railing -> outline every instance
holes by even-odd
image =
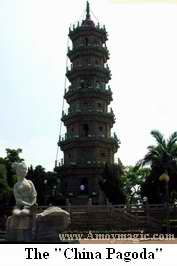
[[[95,114],[99,113],[99,114],[101,113],[105,115],[114,116],[114,115],[113,111],[111,107],[110,108],[109,107],[107,111],[102,108],[98,108],[98,107],[94,109],[93,107],[79,107],[81,108],[77,107],[79,108],[70,108],[66,110],[65,109],[62,113],[62,118],[65,118],[66,116],[80,113],[97,113]]]
[[[84,91],[93,91],[91,90],[102,92],[108,92],[112,94],[111,87],[109,85],[97,84],[94,86],[80,86],[74,87],[70,85],[69,87],[65,89],[65,94],[69,92]]]
[[[89,64],[79,64],[75,66],[74,67],[72,63],[69,68],[68,66],[66,69],[66,73],[68,73],[72,71],[73,70],[77,70],[75,71],[82,69],[87,69],[85,70],[95,68],[96,70],[100,70],[107,71],[109,74],[110,72],[110,70],[108,64],[105,65],[107,66],[101,65],[100,65],[88,63]]]
[[[86,72],[91,74],[96,73],[98,73],[107,78],[106,81],[107,83],[110,80],[112,75],[110,70],[107,64],[105,65],[107,66],[101,65],[93,64],[87,63],[89,64],[80,64],[73,66],[73,64],[71,64],[69,68],[68,66],[66,69],[66,75],[69,81],[71,82],[71,81],[75,76],[80,75],[82,74],[80,73],[84,73]]]
[[[91,159],[93,160],[76,161],[72,161],[72,160],[64,164],[65,163],[59,162],[59,164],[57,166],[61,167],[62,166],[65,168],[72,167],[70,166],[75,167],[81,168],[84,167],[84,168],[87,167],[89,168],[90,167],[98,167],[102,166],[101,167],[105,165],[106,163],[106,161],[102,160],[95,160]]]
[[[56,160],[56,165],[54,166],[59,167],[64,166],[62,167],[74,166],[83,167],[88,166],[95,167],[93,166],[98,166],[102,165],[101,166],[106,164],[106,161],[102,160],[93,160],[95,159],[88,160],[84,160],[84,162],[80,160],[78,161],[71,160],[71,161],[64,163],[64,159],[63,158],[61,159],[57,161]],[[114,164],[117,165],[117,160],[114,159]]]
[[[76,49],[81,47],[85,48],[92,47],[90,48],[94,47],[93,48],[97,47],[101,49],[101,50],[103,49],[107,51],[108,52],[109,52],[106,45],[101,43],[88,43],[86,46],[85,42],[80,42],[76,44],[78,45],[77,46],[73,46],[72,49],[69,45],[68,48],[68,53]]]
[[[62,142],[73,140],[79,140],[77,139],[84,140],[94,139],[97,140],[103,139],[101,140],[112,141],[110,142],[114,141],[117,144],[119,144],[119,139],[118,139],[116,134],[114,132],[114,134],[110,136],[106,136],[103,132],[103,134],[91,134],[91,133],[86,136],[83,136],[76,133],[71,133],[73,134],[66,133],[66,134],[59,137],[59,145]]]
[[[88,50],[90,53],[90,49],[95,49],[99,52],[100,52],[104,53],[107,57],[108,60],[109,56],[109,52],[106,46],[98,43],[99,44],[92,43],[88,43],[86,47],[86,44],[82,42],[80,43],[78,43],[76,47],[76,45],[71,49],[69,46],[68,49],[67,55],[70,56],[74,53],[75,55],[78,51],[80,53],[83,49],[83,51]]]

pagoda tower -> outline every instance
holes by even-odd
[[[99,24],[95,25],[94,21],[91,19],[89,3],[87,1],[86,14],[85,20],[69,29],[69,37],[72,43],[72,48],[68,48],[67,56],[70,60],[71,65],[66,71],[66,76],[70,83],[70,85],[65,91],[64,97],[69,106],[68,110],[62,114],[62,121],[66,129],[66,134],[59,137],[58,145],[64,154],[64,158],[60,164],[56,168],[61,180],[62,193],[70,200],[71,204],[87,204],[91,197],[93,204],[103,204],[104,198],[99,185],[100,180],[106,163],[110,164],[114,164],[114,155],[117,151],[119,147],[119,141],[115,133],[112,137],[111,130],[115,121],[115,117],[113,111],[109,106],[112,100],[112,92],[108,84],[111,78],[111,73],[107,63],[109,56],[109,52],[106,45],[108,37],[105,26],[101,27]]]

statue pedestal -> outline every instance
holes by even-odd
[[[28,214],[21,213],[17,215],[13,215],[8,218],[7,223],[7,241],[18,242],[58,242],[62,243],[59,237],[59,233],[63,231],[69,226],[70,222],[70,214],[64,210],[60,208],[56,207],[51,207],[38,214],[32,211]]]
[[[25,214],[21,213],[18,215],[13,215],[8,218],[7,223],[7,240],[10,241],[25,242],[32,241],[33,237],[32,234],[35,217],[33,214]]]

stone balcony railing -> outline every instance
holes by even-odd
[[[79,55],[85,54],[89,53],[89,54],[93,52],[97,54],[101,54],[105,57],[106,57],[107,61],[109,59],[109,55],[110,55],[108,50],[106,46],[101,46],[103,45],[91,43],[86,46],[84,43],[80,43],[76,46],[72,48],[74,49],[70,49],[68,46],[68,54],[67,52],[68,57],[72,60],[75,57]]]
[[[73,66],[71,63],[71,66],[66,68],[66,75],[69,81],[72,82],[76,77],[81,76],[89,75],[94,76],[98,76],[103,78],[106,79],[107,84],[111,78],[111,72],[107,64],[106,66],[102,65],[93,64],[89,63],[91,64],[80,64],[76,66]]]
[[[103,116],[111,119],[114,124],[115,122],[115,116],[111,107],[110,109],[109,107],[108,111],[101,109],[103,108],[98,108],[94,109],[93,107],[91,108],[86,108],[80,107],[82,108],[73,108],[75,109],[70,108],[66,111],[63,111],[62,116],[62,121],[64,121],[77,115],[88,115]]]
[[[91,69],[90,70],[94,69],[95,70],[99,70],[110,73],[110,70],[108,64],[105,65],[90,63],[86,64],[79,64],[74,66],[72,63],[69,68],[68,65],[66,69],[66,74],[68,74],[73,71],[82,70],[82,69],[85,70],[85,69],[87,70]]]
[[[75,167],[89,167],[98,166],[102,166],[106,164],[106,160],[95,160],[91,159],[93,160],[89,159],[91,160],[81,160],[83,161],[79,160],[80,161],[73,160],[64,163],[64,160],[63,160],[60,162],[59,162],[57,166],[62,167],[60,166],[67,167],[69,166],[72,167],[70,166]]]
[[[120,142],[120,141],[115,133],[114,134],[110,136],[106,136],[105,134],[88,134],[88,136],[80,136],[80,135],[75,133],[71,134],[67,133],[64,135],[59,137],[58,145],[61,146],[64,144],[71,142],[79,141],[83,142],[81,141],[103,141],[111,143],[115,143],[114,144],[118,149]]]
[[[100,92],[104,92],[112,94],[111,87],[108,85],[97,84],[94,86],[80,86],[74,87],[70,85],[67,89],[66,87],[65,94],[67,94],[69,92],[70,93],[78,91],[92,91],[92,90]]]

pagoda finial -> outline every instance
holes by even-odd
[[[86,13],[86,19],[90,19],[90,5],[88,1],[87,0]]]

